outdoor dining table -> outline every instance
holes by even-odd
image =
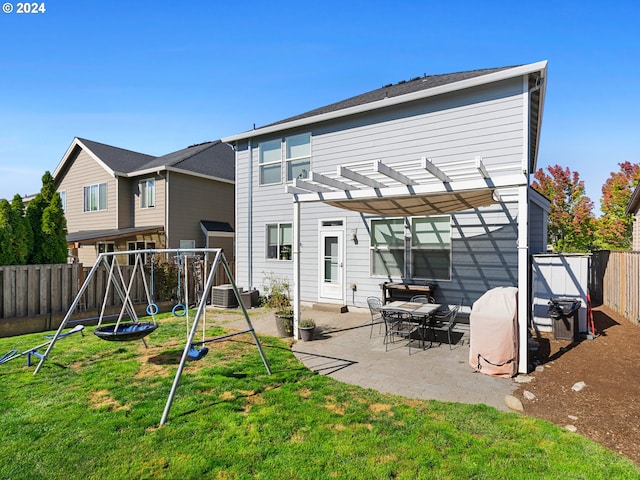
[[[403,301],[394,301],[380,307],[380,311],[391,313],[405,314],[417,317],[429,317],[439,309],[443,305],[434,303],[411,302]]]
[[[425,343],[424,331],[428,328],[430,324],[429,320],[435,312],[443,306],[441,304],[431,303],[412,302],[402,301],[394,301],[380,307],[381,312],[389,314],[401,315],[405,321],[413,322],[418,324],[424,349]]]

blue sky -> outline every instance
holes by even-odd
[[[579,172],[597,209],[602,185],[620,161],[640,162],[640,6],[637,2],[551,1],[526,2],[504,1],[390,1],[254,2],[179,1],[147,0],[134,1],[53,0],[44,2],[46,13],[16,14],[17,2],[11,1],[14,12],[0,14],[0,198],[39,192],[43,172],[53,171],[75,136],[154,155],[165,154],[193,144],[234,134],[361,93],[416,76],[520,64],[549,60],[549,74],[538,167],[559,164]]]

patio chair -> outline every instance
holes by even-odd
[[[410,354],[411,335],[417,328],[417,324],[409,321],[405,317],[385,312],[382,312],[382,316],[384,320],[385,328],[385,334],[383,342],[385,345],[385,351],[388,351],[388,345],[390,341],[394,344],[394,337],[398,336],[409,339],[409,352]]]
[[[367,303],[369,307],[371,315],[371,324],[370,339],[372,336],[373,328],[375,324],[379,324],[379,335],[381,332],[382,327],[385,323],[380,308],[382,304],[381,300],[377,297],[371,296],[367,298]]]
[[[433,328],[438,328],[447,331],[448,341],[451,350],[453,349],[451,333],[455,326],[456,322],[456,318],[458,314],[461,307],[461,303],[450,307],[448,311],[438,312],[432,316],[430,326]]]

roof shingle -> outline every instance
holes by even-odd
[[[153,156],[116,147],[77,137],[78,139],[83,144],[111,169],[117,172],[124,173],[130,173],[154,158]]]
[[[432,75],[414,78],[408,81],[402,81],[396,84],[386,85],[378,89],[362,94],[328,105],[291,117],[263,126],[266,127],[286,123],[297,120],[311,117],[369,103],[433,88],[509,69],[515,66],[502,67],[474,70],[446,74]]]
[[[218,140],[195,145],[158,157],[116,147],[77,137],[77,139],[108,167],[115,172],[135,176],[138,171],[142,172],[151,169],[173,168],[187,172],[214,177],[231,181],[235,181],[235,157],[232,147]]]

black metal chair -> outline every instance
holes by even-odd
[[[423,350],[426,346],[427,332],[430,327],[431,329],[431,316],[427,317],[418,317],[414,318],[415,322],[419,323],[420,330],[420,334]],[[435,304],[435,298],[432,296],[422,294],[411,297],[410,302],[414,303]]]
[[[382,304],[381,300],[377,297],[371,296],[367,298],[367,303],[369,307],[371,315],[371,324],[370,339],[372,336],[373,328],[375,324],[379,324],[379,334],[381,333],[381,329],[385,322],[380,308]]]
[[[402,338],[409,339],[409,352],[410,354],[411,335],[415,327],[413,323],[403,316],[383,311],[382,316],[384,320],[385,328],[385,335],[383,341],[385,345],[385,351],[388,351],[388,343],[394,343],[394,337],[398,336]]]
[[[431,327],[446,330],[449,344],[451,351],[453,348],[451,334],[456,324],[456,318],[461,307],[461,303],[456,305],[450,306],[449,310],[435,313],[432,317],[430,323]]]

